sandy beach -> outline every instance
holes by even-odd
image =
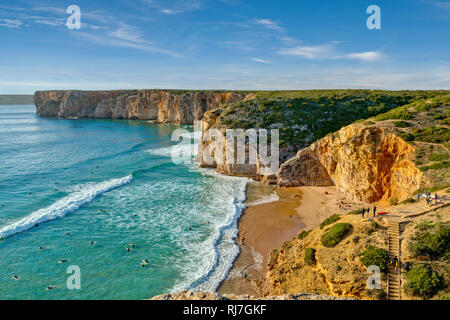
[[[268,186],[258,182],[251,182],[247,188],[247,207],[239,221],[239,232],[237,242],[240,248],[240,254],[235,261],[227,279],[223,281],[219,288],[218,293],[225,293],[262,295],[264,291],[264,275],[267,271],[266,267],[272,250],[280,247],[284,241],[290,240],[303,230],[307,230],[317,227],[323,219],[339,211],[337,200],[337,193],[335,187],[314,187],[280,188],[272,186]],[[260,203],[265,200],[271,202]]]

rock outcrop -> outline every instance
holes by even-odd
[[[37,91],[34,96],[34,100],[38,115],[45,117],[123,119],[152,120],[161,123],[194,124],[193,122],[202,118],[204,113],[208,110],[217,108],[225,104],[240,101],[246,97],[246,93],[240,92],[197,91],[185,92],[162,90],[126,90],[104,91],[87,91],[70,90],[66,91]]]
[[[279,150],[279,156],[276,160],[276,166],[274,167],[274,162],[263,163],[261,156],[258,152],[257,148],[254,149],[256,155],[254,160],[250,160],[251,156],[250,145],[250,137],[247,135],[245,139],[245,159],[244,163],[238,163],[238,148],[237,139],[232,139],[235,141],[228,141],[226,133],[227,127],[221,124],[219,117],[223,110],[219,108],[205,112],[204,116],[201,122],[202,140],[199,146],[199,151],[197,161],[199,161],[202,167],[215,168],[217,172],[228,175],[235,176],[247,177],[272,184],[276,184],[276,173],[278,169],[279,159],[285,157],[286,149]],[[222,153],[218,152],[218,148],[208,148],[210,144],[219,140],[212,136],[211,129],[219,131],[223,135],[222,148]],[[230,150],[233,155],[233,162],[228,161],[227,154]],[[275,160],[267,156],[265,160]],[[271,147],[268,141],[268,147],[269,151]]]
[[[283,164],[277,174],[279,186],[318,186],[335,185],[340,192],[352,199],[367,202],[373,202],[383,199],[396,198],[401,201],[409,197],[419,188],[421,179],[422,173],[410,159],[414,154],[414,148],[399,137],[382,127],[354,124],[344,128],[317,141],[307,148],[299,151],[297,155]]]
[[[367,267],[361,262],[361,254],[369,245],[374,245],[379,248],[387,250],[387,238],[384,229],[386,225],[382,219],[376,222],[362,221],[360,215],[344,215],[337,223],[348,223],[352,225],[352,229],[335,247],[329,248],[322,245],[321,238],[327,231],[329,227],[322,229],[318,228],[314,229],[303,239],[296,238],[283,244],[280,249],[272,251],[268,267],[270,271],[266,274],[267,288],[267,295],[278,295],[291,294],[299,292],[313,292],[319,294],[359,299],[380,299],[376,296],[383,293],[376,290],[368,290],[367,285],[368,274]],[[314,259],[308,263],[305,258],[307,248],[315,250]],[[386,288],[386,281],[382,278],[382,288]]]
[[[240,295],[228,294],[222,295],[217,293],[199,292],[186,290],[183,291],[167,294],[160,295],[152,298],[151,300],[350,300],[345,298],[331,296],[306,293],[293,294],[289,294],[277,296],[257,297],[249,295]]]

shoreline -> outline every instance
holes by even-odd
[[[270,257],[270,252],[274,249],[279,249],[283,243],[295,237],[303,230],[309,230],[318,227],[322,220],[331,215],[340,211],[338,205],[336,187],[299,187],[283,188],[266,185],[260,182],[249,182],[246,191],[247,199],[245,203],[247,207],[238,219],[238,235],[235,241],[241,250],[233,263],[232,267],[227,276],[218,287],[217,292],[221,294],[248,294],[256,296],[265,296],[265,275]]]

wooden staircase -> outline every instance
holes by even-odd
[[[388,224],[388,245],[389,257],[391,262],[396,256],[398,260],[398,264],[397,271],[395,270],[395,266],[389,263],[388,268],[388,300],[401,300],[401,284],[400,261],[401,253],[400,240],[401,232],[400,225],[400,221],[393,219],[389,219]]]

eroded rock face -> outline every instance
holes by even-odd
[[[238,152],[237,141],[231,142],[227,140],[226,131],[227,127],[223,126],[220,122],[219,117],[223,110],[219,108],[205,112],[201,122],[202,140],[199,146],[199,151],[197,160],[202,167],[215,168],[217,172],[228,175],[246,177],[266,182],[272,184],[277,184],[276,174],[279,162],[271,167],[271,163],[264,164],[259,154],[256,157],[256,161],[250,161],[249,141],[245,145],[245,163],[238,164],[237,157]],[[223,143],[222,153],[217,152],[217,148],[209,146],[216,140],[215,137],[207,138],[213,135],[210,130],[216,130],[220,131],[224,138]],[[234,162],[227,161],[227,151],[234,153]],[[280,158],[286,157],[287,149],[279,149]],[[269,144],[268,149],[271,149]]]
[[[257,297],[249,295],[240,295],[228,294],[222,295],[217,293],[199,292],[187,290],[168,294],[158,295],[150,300],[350,300],[348,299],[325,295],[321,295],[308,293],[304,293],[290,294],[275,296]]]
[[[154,120],[161,123],[193,124],[193,122],[202,118],[204,113],[208,110],[220,107],[224,104],[240,101],[246,97],[246,93],[232,92],[212,92],[214,91],[180,93],[162,90],[126,90],[104,91],[87,91],[70,90],[66,91],[37,91],[34,96],[34,100],[38,115],[46,117],[106,118],[121,119]]]
[[[299,186],[336,185],[337,189],[349,198],[361,201],[370,202],[396,197],[400,202],[409,197],[419,188],[421,179],[422,173],[409,158],[415,152],[413,147],[394,134],[387,132],[384,128],[376,127],[367,127],[362,125],[354,124],[344,128],[317,141],[309,147],[299,151],[297,155],[282,165],[277,175],[279,186]]]

